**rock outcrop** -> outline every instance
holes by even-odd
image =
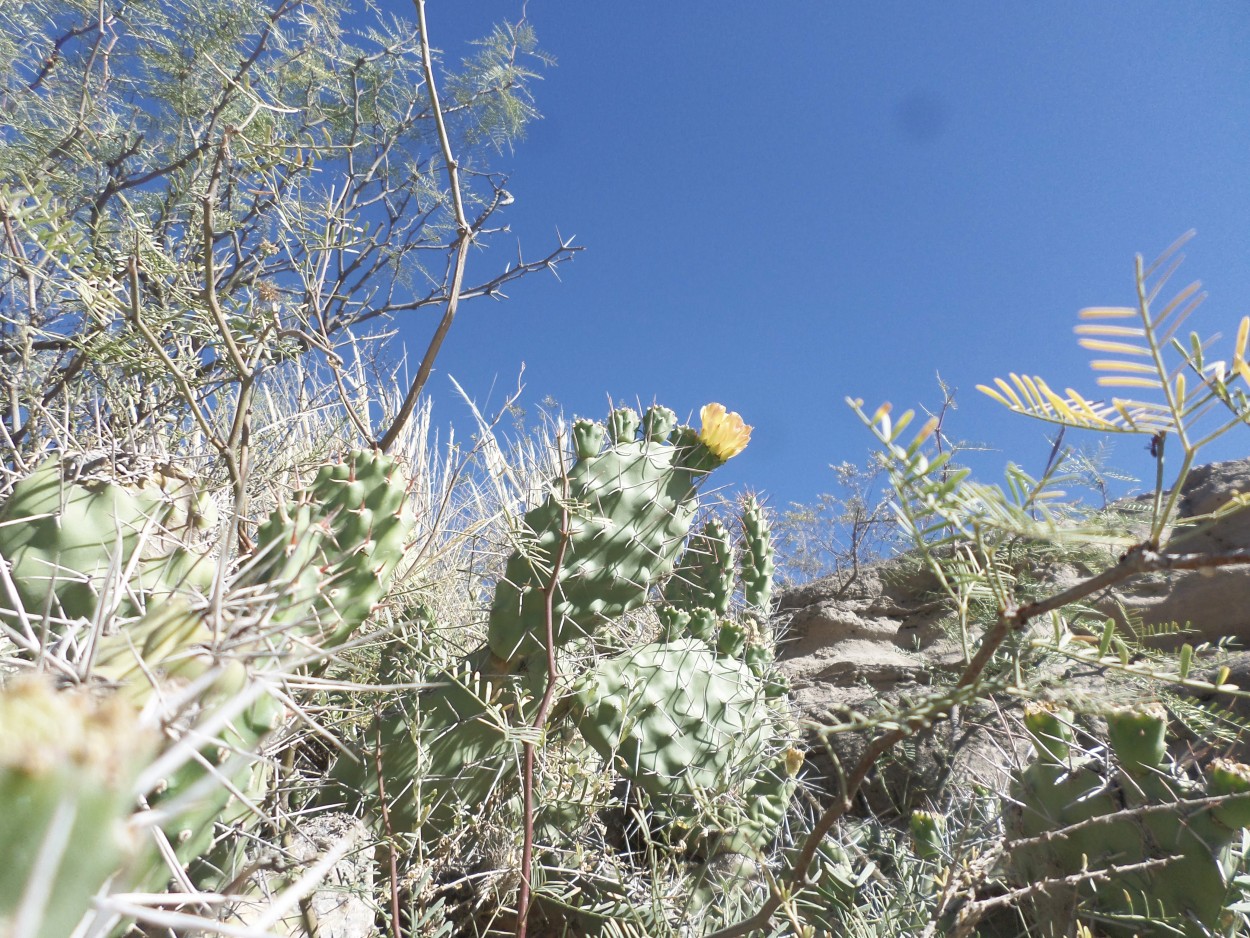
[[[840,773],[852,765],[867,742],[861,733],[840,733],[822,737],[813,728],[844,723],[852,711],[864,712],[880,704],[923,693],[936,673],[960,668],[960,648],[942,629],[951,612],[934,575],[913,556],[905,555],[861,569],[857,578],[829,577],[781,593],[774,626],[784,638],[779,653],[782,668],[790,680],[796,714],[810,729],[808,762],[819,787],[836,797]],[[950,780],[1002,790],[1013,763],[1025,749],[1023,742],[987,704],[917,735],[890,757],[864,793],[874,811],[915,807],[927,799],[939,799]],[[1230,566],[1201,571],[1178,571],[1141,577],[1091,598],[1090,605],[1127,627],[1157,627],[1177,623],[1187,630],[1182,634],[1159,634],[1148,640],[1160,644],[1215,642],[1228,639],[1250,648],[1250,566]],[[1201,466],[1192,472],[1181,494],[1180,519],[1201,519],[1250,494],[1250,459]],[[1224,552],[1250,548],[1250,510],[1228,512],[1214,521],[1175,526],[1165,549],[1175,552]],[[1054,564],[1033,574],[1056,593],[1104,569],[1088,562]],[[1094,692],[1105,678],[1096,669],[1072,668],[1064,676],[1070,687],[1085,684]],[[1125,511],[1143,505],[1125,502]]]

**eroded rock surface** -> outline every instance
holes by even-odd
[[[958,645],[943,635],[942,620],[951,614],[935,577],[913,557],[902,556],[863,569],[856,578],[829,577],[781,593],[774,625],[783,640],[779,652],[782,668],[791,681],[796,714],[809,728],[844,723],[851,711],[867,712],[885,702],[922,695],[936,672],[958,670],[962,660]],[[899,749],[865,793],[873,810],[903,810],[940,797],[945,784],[979,784],[1001,791],[1011,768],[1026,750],[1023,740],[987,705],[920,734]],[[1092,598],[1090,605],[1124,625],[1138,622],[1150,628],[1179,622],[1188,632],[1151,639],[1162,646],[1236,639],[1239,645],[1250,646],[1250,566],[1231,566],[1206,571],[1178,571],[1141,577]],[[1181,496],[1179,518],[1193,519],[1215,512],[1250,490],[1250,459],[1210,464],[1193,470]],[[1250,549],[1250,510],[1240,510],[1199,526],[1177,525],[1164,546],[1168,552],[1205,553]],[[862,733],[828,735],[828,746],[810,732],[808,763],[819,786],[836,797],[840,772],[851,768],[866,744]],[[1105,569],[1089,562],[1057,564],[1031,573],[1056,593]],[[1095,693],[1104,678],[1096,669],[1067,669],[1064,680]],[[1124,507],[1141,509],[1142,501]]]

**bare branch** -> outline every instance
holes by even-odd
[[[420,46],[427,88],[448,176],[458,234],[454,247],[455,257],[450,289],[443,317],[431,340],[413,381],[397,415],[391,426],[375,444],[383,453],[389,450],[410,418],[457,312],[468,251],[473,239],[473,231],[466,217],[460,185],[459,167],[455,159],[438,99],[427,27],[425,8],[425,0],[414,0],[418,21]]]

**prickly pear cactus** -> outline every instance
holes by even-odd
[[[711,428],[705,415],[703,432],[697,436],[688,428],[677,428],[675,414],[667,408],[652,406],[643,417],[640,436],[638,415],[625,408],[613,413],[607,430],[589,421],[578,421],[572,429],[577,459],[549,498],[525,515],[520,546],[508,561],[489,615],[489,645],[496,656],[507,662],[544,650],[546,630],[546,592],[562,539],[562,522],[567,509],[567,541],[558,573],[553,614],[553,635],[557,646],[593,634],[601,625],[643,604],[652,586],[671,574],[696,510],[696,488],[706,474],[746,444],[730,437],[723,419]]]
[[[184,536],[216,526],[213,504],[186,478],[163,468],[135,478],[131,484],[79,475],[69,463],[52,457],[16,485],[0,510],[0,558],[8,560],[21,604],[29,615],[73,619],[93,616],[111,572],[118,582],[130,568],[136,551],[142,547],[138,575],[148,588],[166,592],[175,590],[187,579],[199,586],[203,578],[194,576],[196,555],[181,545]],[[14,598],[0,594],[0,609],[12,609]]]
[[[728,615],[734,586],[735,551],[728,529],[717,519],[711,519],[700,532],[691,537],[682,555],[680,563],[665,588],[664,597],[667,604],[690,613],[697,608],[708,608],[718,616]]]
[[[0,857],[0,934],[36,938],[61,938],[72,933],[99,887],[133,854],[138,844],[124,825],[133,808],[135,778],[155,748],[155,740],[137,728],[134,711],[121,700],[100,700],[88,692],[55,689],[40,677],[25,677],[0,687]]]
[[[693,832],[708,853],[759,853],[766,849],[783,819],[803,757],[790,744],[792,729],[775,685],[767,681],[766,666],[772,656],[771,636],[759,626],[766,616],[768,599],[758,577],[743,579],[744,593],[764,604],[739,617],[727,618],[733,569],[726,528],[715,521],[693,540],[678,570],[686,575],[680,588],[665,593],[679,602],[661,610],[661,641],[600,662],[581,680],[575,696],[579,730],[592,747],[650,796],[652,808],[682,832]],[[771,552],[765,524],[754,524],[755,571],[766,568],[771,578]],[[757,505],[750,504],[756,522],[764,521]]]
[[[577,728],[593,748],[651,797],[652,807],[684,830],[676,830],[678,841],[689,831],[718,841],[710,852],[756,853],[766,848],[781,820],[791,792],[797,750],[776,751],[778,737],[785,737],[785,723],[766,695],[763,685],[742,662],[717,654],[696,638],[650,644],[599,663],[580,683],[575,699],[580,715]],[[720,800],[721,819],[708,815],[704,806]]]
[[[1049,935],[1065,935],[1074,915],[1090,921],[1099,933],[1114,936],[1205,936],[1230,934],[1232,918],[1224,914],[1227,906],[1241,896],[1233,881],[1233,842],[1250,823],[1250,767],[1217,759],[1201,783],[1187,777],[1167,759],[1165,741],[1167,714],[1158,704],[1113,710],[1106,715],[1115,769],[1108,774],[1104,759],[1075,753],[1071,713],[1039,705],[1026,709],[1025,720],[1037,757],[1012,780],[1012,807],[1007,813],[1009,835],[1027,841],[1011,852],[1011,876],[1022,885],[1074,876],[1086,871],[1107,871],[1074,887],[1058,882],[1035,902],[1038,924]],[[1144,869],[1139,865],[1151,861],[1167,861]],[[1224,800],[1201,802],[1216,795]]]
[[[353,451],[342,462],[322,466],[311,484],[297,493],[291,505],[280,505],[259,529],[253,561],[244,569],[240,585],[272,585],[282,589],[275,621],[297,628],[304,637],[314,639],[322,648],[334,648],[354,633],[386,594],[403,554],[414,521],[406,497],[406,483],[394,458],[373,451]]]
[[[283,632],[255,650],[253,667],[262,671],[284,666],[289,656],[305,657],[311,642],[328,651],[352,636],[387,592],[400,562],[412,523],[406,497],[406,485],[394,460],[379,453],[356,451],[341,462],[321,467],[311,485],[298,492],[290,505],[278,506],[258,531],[256,549],[235,580],[235,589],[265,594],[274,605],[273,621],[285,626]],[[201,749],[200,758],[183,764],[160,784],[160,792],[149,797],[152,806],[170,814],[165,829],[180,861],[186,864],[201,856],[212,842],[215,822],[230,824],[246,819],[251,813],[231,792],[242,792],[259,801],[266,785],[265,766],[252,755],[281,720],[282,706],[266,692],[244,707]],[[120,683],[123,693],[150,694],[149,681],[156,680],[165,692],[205,676],[218,663],[209,652],[214,639],[201,614],[181,603],[155,608],[121,635],[110,637],[102,647],[97,672]],[[222,707],[249,682],[237,661],[227,664],[200,695],[200,706]],[[226,779],[229,783],[204,787],[208,776]],[[197,798],[185,798],[188,792],[200,792]]]
[[[742,449],[750,432],[738,416],[712,404],[704,409],[702,431],[676,426],[675,414],[665,407],[651,407],[642,419],[628,408],[614,411],[606,426],[585,420],[576,421],[572,432],[576,460],[545,502],[525,515],[522,543],[508,561],[490,610],[488,644],[465,660],[434,675],[404,675],[404,680],[425,678],[433,687],[377,717],[365,736],[360,754],[338,760],[332,772],[341,789],[362,793],[372,803],[385,791],[392,828],[438,835],[451,830],[456,815],[477,811],[491,799],[506,801],[516,789],[521,727],[527,727],[529,711],[545,689],[546,594],[568,511],[567,540],[559,572],[552,626],[557,647],[589,634],[613,618],[639,606],[672,570],[692,522],[697,486],[706,474]],[[411,628],[418,632],[429,625],[418,615]]]

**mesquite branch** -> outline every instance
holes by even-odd
[[[418,21],[420,49],[431,109],[436,124],[440,146],[447,172],[457,231],[450,287],[443,316],[432,338],[399,411],[390,427],[375,444],[384,452],[391,448],[415,409],[417,401],[431,373],[434,362],[451,327],[458,309],[468,251],[473,241],[474,233],[465,212],[458,164],[454,156],[437,92],[428,33],[424,0],[414,0]]]

